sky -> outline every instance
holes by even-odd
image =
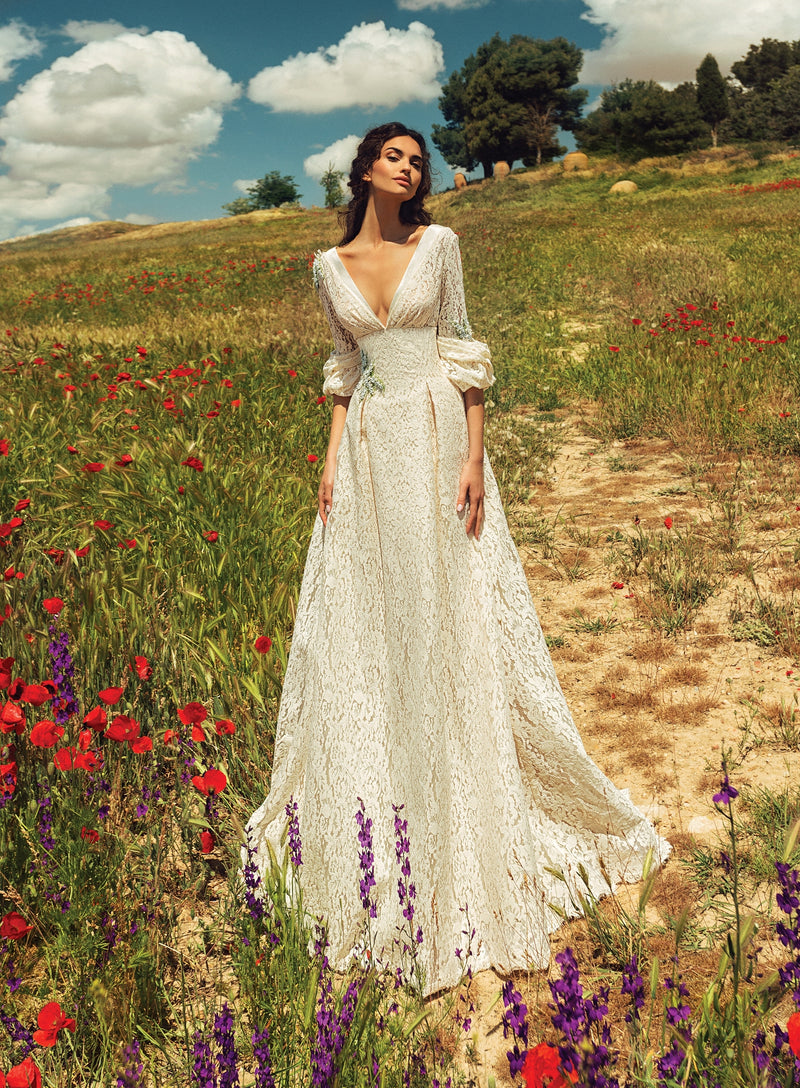
[[[669,86],[691,78],[706,53],[713,52],[723,72],[764,36],[793,41],[800,35],[796,0],[499,0],[281,0],[240,0],[228,7],[219,0],[137,0],[0,0],[0,239],[109,218],[136,223],[215,218],[256,179],[274,170],[294,178],[305,206],[325,203],[318,179],[328,164],[346,170],[360,135],[375,124],[397,119],[429,136],[432,125],[442,121],[437,102],[442,84],[484,40],[517,33],[543,39],[564,36],[585,51],[581,80],[594,103],[603,87],[626,78],[659,80]],[[452,170],[433,152],[439,190],[452,186]]]

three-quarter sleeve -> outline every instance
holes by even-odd
[[[324,262],[321,255],[317,253],[313,267],[313,277],[334,341],[334,349],[323,367],[324,382],[323,393],[327,395],[351,396],[362,375],[362,364],[361,351],[354,337],[342,324],[331,301],[325,281]]]
[[[458,237],[450,231],[444,245],[440,308],[437,329],[437,347],[445,372],[452,382],[463,392],[470,388],[485,389],[492,385],[495,380],[490,351],[487,344],[473,338],[466,311]]]

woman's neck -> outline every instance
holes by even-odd
[[[378,247],[386,242],[405,242],[415,229],[415,225],[402,223],[399,215],[401,203],[394,199],[387,199],[373,192],[370,196],[361,226],[357,237],[363,244]]]

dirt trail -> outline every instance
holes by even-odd
[[[737,786],[765,786],[778,791],[799,781],[800,752],[778,742],[771,724],[783,703],[790,725],[800,678],[797,662],[772,648],[732,638],[731,607],[752,595],[749,567],[762,589],[794,587],[792,546],[800,523],[790,465],[771,479],[729,457],[690,466],[670,442],[651,440],[605,445],[587,434],[586,420],[573,412],[561,418],[561,449],[551,467],[549,484],[535,488],[531,503],[540,518],[532,534],[530,509],[511,509],[508,516],[563,689],[591,757],[618,786],[628,788],[635,804],[648,813],[677,852],[659,880],[675,882],[675,895],[681,895],[680,858],[697,842],[715,841],[721,827],[710,797],[719,784],[722,746],[748,752],[731,777]],[[719,571],[720,585],[686,629],[666,638],[654,627],[647,580],[641,573],[623,578],[620,572],[625,540],[639,534],[687,534],[711,553],[726,531],[735,542]],[[501,1024],[502,1001],[490,1008],[502,982],[489,971],[476,977],[475,1062],[468,1066],[475,1085],[485,1086],[492,1074],[498,1086],[511,1085]],[[545,980],[535,981],[542,1004],[547,1000]],[[556,949],[569,941],[563,930],[552,939]],[[746,736],[765,743],[746,744]]]

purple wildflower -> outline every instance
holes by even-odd
[[[514,1041],[512,1049],[507,1051],[510,1073],[513,1078],[522,1070],[528,1051],[520,1048],[520,1043],[527,1048],[528,1038],[527,1008],[523,1001],[520,993],[514,989],[512,981],[508,980],[503,984],[502,991],[504,1010],[502,1018],[504,1038],[508,1038],[510,1032]]]
[[[52,801],[48,784],[45,780],[40,786],[42,793],[38,801],[38,807],[37,834],[42,847],[49,852],[55,849],[55,841],[52,834],[53,819],[52,814]]]
[[[249,914],[255,921],[259,921],[263,918],[266,907],[258,891],[262,883],[260,874],[255,859],[257,851],[252,845],[250,829],[248,827],[245,847],[247,858],[242,871],[245,900]]]
[[[271,1070],[271,1057],[269,1043],[269,1030],[265,1027],[262,1031],[257,1030],[252,1034],[253,1053],[256,1063],[254,1088],[277,1088]]]
[[[0,1021],[3,1025],[12,1043],[21,1043],[21,1060],[27,1057],[30,1052],[36,1048],[36,1044],[34,1040],[32,1031],[24,1026],[15,1015],[6,1012],[4,1008],[0,1005]]]
[[[639,972],[637,955],[635,953],[623,971],[621,993],[629,995],[630,999],[630,1007],[625,1016],[626,1023],[631,1024],[639,1021],[641,1011],[645,1003],[645,992],[643,980]]]
[[[608,988],[600,988],[597,993],[584,998],[577,965],[572,950],[568,948],[555,957],[561,969],[561,979],[549,982],[553,1000],[551,1021],[564,1039],[558,1047],[560,1060],[565,1071],[578,1073],[579,1082],[587,1088],[617,1088],[618,1082],[612,1071],[619,1055],[610,1049],[611,1033],[605,1019],[608,1013]]]
[[[685,1051],[680,1045],[677,1039],[673,1039],[668,1050],[657,1060],[657,1067],[660,1078],[659,1085],[663,1084],[667,1080],[673,1080],[677,1078],[678,1072],[685,1058]]]
[[[288,839],[291,863],[295,868],[299,868],[302,864],[302,846],[300,834],[298,812],[298,803],[291,797],[285,808],[285,812],[288,819]]]
[[[117,1088],[138,1088],[142,1084],[143,1064],[140,1058],[140,1044],[135,1038],[124,1048],[122,1056],[124,1067],[117,1077]]]
[[[729,805],[738,795],[738,791],[734,787],[730,785],[728,775],[726,772],[719,792],[713,795],[713,800],[715,804],[720,804]]]
[[[48,647],[53,667],[53,680],[57,689],[57,694],[52,703],[54,710],[54,719],[57,724],[65,724],[78,710],[78,704],[72,684],[74,677],[74,665],[69,650],[69,639],[66,631],[57,633],[55,625],[50,625],[49,630],[51,637]]]
[[[337,1019],[332,996],[332,982],[329,976],[321,986],[316,1016],[317,1028],[315,1044],[311,1051],[311,1085],[315,1088],[332,1088],[335,1074],[334,1055],[334,1040],[337,1023]]]
[[[193,1063],[191,1075],[191,1084],[199,1088],[218,1088],[212,1062],[210,1045],[205,1039],[201,1031],[197,1030],[194,1035],[193,1048]]]
[[[235,1088],[239,1085],[238,1064],[238,1057],[235,1046],[233,1024],[233,1018],[225,1001],[221,1010],[214,1018],[214,1036],[217,1046],[217,1068],[219,1075],[219,1088]]]
[[[370,893],[376,885],[374,869],[374,862],[371,818],[366,818],[363,799],[358,798],[360,808],[357,812],[355,818],[359,828],[358,834],[359,848],[359,862],[362,875],[360,882],[360,891],[362,906],[371,918],[377,918],[377,905]]]
[[[777,921],[775,928],[778,938],[791,955],[783,967],[779,968],[779,977],[785,989],[791,990],[796,1009],[800,1009],[800,875],[796,869],[790,869],[788,863],[775,863],[780,889],[776,894],[777,906],[786,917],[786,921]]]

